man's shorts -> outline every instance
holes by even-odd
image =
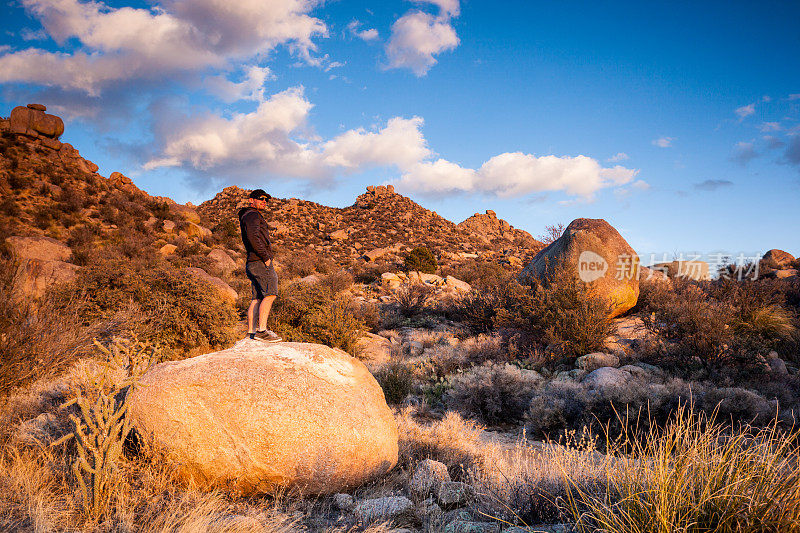
[[[276,296],[278,280],[276,272],[272,265],[272,261],[267,265],[261,261],[252,261],[246,263],[246,274],[250,280],[252,285],[252,300],[262,300],[267,296]]]

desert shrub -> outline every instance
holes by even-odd
[[[484,261],[477,259],[468,259],[453,267],[441,270],[443,276],[450,275],[458,279],[469,283],[473,288],[486,291],[496,287],[500,287],[511,281],[514,275],[512,271],[497,263]]]
[[[430,458],[445,464],[451,477],[456,480],[466,480],[466,476],[469,471],[479,472],[485,469],[484,458],[481,452],[479,437],[484,428],[472,421],[464,420],[458,413],[450,411],[446,413],[443,419],[427,424],[418,423],[414,418],[412,409],[408,407],[397,413],[395,417],[398,427],[399,463],[407,469],[413,467],[419,461]]]
[[[546,246],[550,244],[560,238],[564,231],[565,227],[564,223],[557,223],[559,224],[545,226],[545,233],[536,238]]]
[[[405,362],[399,359],[393,359],[376,373],[375,377],[383,390],[386,400],[389,404],[396,405],[401,403],[412,391],[414,374],[412,368]]]
[[[232,306],[207,284],[171,267],[164,262],[135,261],[113,258],[96,257],[80,271],[75,281],[62,286],[59,291],[63,297],[78,293],[83,299],[81,310],[86,325],[98,320],[106,319],[127,305],[134,304],[144,316],[135,331],[141,338],[159,343],[165,347],[186,351],[199,347],[225,346],[234,340],[237,316]]]
[[[613,386],[595,388],[587,384],[569,380],[555,380],[540,384],[533,395],[525,417],[527,430],[532,437],[556,439],[567,431],[580,431],[587,428],[594,432],[602,428],[617,436],[627,431],[619,414],[641,429],[666,425],[670,417],[682,406],[691,405],[693,410],[717,413],[718,419],[734,424],[767,425],[781,409],[780,419],[790,426],[800,410],[797,397],[782,405],[756,391],[739,387],[718,387],[710,382],[694,382],[647,373],[638,377],[632,376]]]
[[[422,312],[432,297],[435,289],[433,287],[421,282],[410,282],[406,281],[395,293],[400,312],[403,316],[410,317],[418,314]]]
[[[378,304],[371,302],[363,302],[353,301],[351,307],[353,314],[369,331],[376,332],[381,328],[382,317],[380,308]]]
[[[345,270],[340,270],[324,276],[321,280],[323,284],[327,285],[334,294],[338,293],[350,287],[354,283],[353,276]]]
[[[47,293],[35,303],[17,292],[19,265],[9,260],[0,260],[0,353],[2,357],[0,368],[0,396],[34,381],[55,375],[77,359],[93,351],[92,338],[104,339],[119,332],[139,320],[138,312],[129,306],[123,306],[103,319],[86,322],[83,312],[87,302],[82,295],[74,294],[63,297],[53,292]]]
[[[435,257],[431,251],[426,247],[418,247],[411,250],[406,256],[404,260],[404,269],[407,271],[419,271],[425,273],[431,274],[435,273],[438,265]]]
[[[445,405],[465,415],[473,417],[487,424],[513,423],[522,420],[528,408],[537,383],[543,378],[535,371],[523,370],[511,364],[499,364],[488,362],[466,372],[453,375],[449,380],[452,387],[445,395]]]
[[[800,520],[800,471],[796,468],[800,457],[797,432],[780,432],[774,424],[762,430],[745,427],[733,429],[716,421],[713,415],[696,414],[685,408],[677,411],[668,426],[662,430],[654,427],[644,439],[625,439],[625,446],[611,449],[615,465],[608,470],[605,490],[598,492],[587,491],[575,482],[568,468],[562,468],[570,493],[567,506],[580,532],[601,530],[616,533],[636,531],[705,531],[728,532],[755,531],[796,531]]]
[[[388,263],[368,264],[359,263],[354,266],[353,271],[354,278],[356,282],[364,284],[370,284],[380,280],[383,273],[387,272],[391,272],[395,270],[394,266]]]
[[[20,215],[21,211],[14,198],[10,196],[3,199],[0,203],[0,212],[7,216],[12,217],[16,217]]]
[[[328,286],[320,282],[305,282],[297,280],[288,284],[281,285],[271,315],[276,322],[275,328],[286,340],[302,342],[316,342],[339,348],[352,353],[356,341],[365,327],[352,310],[351,300],[343,295],[336,296]]]
[[[673,278],[671,285],[660,283],[643,283],[640,292],[641,306],[647,327],[669,343],[664,345],[662,354],[682,360],[698,357],[704,364],[717,366],[726,364],[753,365],[758,363],[758,358],[773,349],[783,347],[783,353],[790,352],[797,342],[796,316],[785,306],[786,299],[770,288],[771,280],[747,281],[724,280],[714,283],[700,283]]]
[[[526,280],[524,285],[516,281],[485,290],[473,290],[466,294],[456,303],[454,315],[464,321],[475,333],[495,331],[499,328],[514,328],[529,334],[534,341],[544,345],[550,345],[553,353],[561,357],[574,357],[602,349],[605,339],[612,331],[612,325],[608,317],[608,305],[604,300],[594,297],[574,275],[566,271],[554,278],[558,281],[547,283],[534,278]]]
[[[306,277],[316,272],[317,258],[317,253],[310,251],[296,251],[280,257],[280,261],[283,268],[282,277],[289,279],[296,277]]]

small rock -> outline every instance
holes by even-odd
[[[413,509],[413,505],[412,501],[405,497],[401,496],[386,497],[364,500],[355,505],[353,512],[358,521],[364,523],[370,523],[398,518],[408,513]]]
[[[474,489],[469,485],[463,482],[445,481],[440,484],[436,495],[438,503],[444,508],[464,505],[474,494]]]
[[[353,497],[351,495],[344,493],[338,493],[333,496],[333,501],[337,508],[344,511],[348,511],[352,510],[355,504]]]
[[[167,244],[164,245],[159,249],[159,253],[164,256],[174,254],[177,249],[177,246],[173,244]]]
[[[616,356],[611,354],[600,352],[595,352],[577,358],[576,363],[576,367],[580,368],[589,372],[602,367],[619,367],[619,358]]]
[[[607,367],[602,367],[591,372],[584,378],[583,382],[592,388],[601,390],[611,388],[617,388],[625,385],[631,376],[629,373],[617,368]]]
[[[437,493],[439,488],[442,483],[451,481],[446,465],[438,461],[430,459],[426,459],[417,463],[409,482],[409,488],[412,494],[418,497],[425,497],[430,494]]]
[[[163,230],[167,233],[172,233],[175,231],[176,223],[170,220],[164,220],[163,225],[162,224]]]
[[[769,359],[768,363],[772,372],[783,375],[788,375],[788,370],[786,364],[783,360],[779,358]]]

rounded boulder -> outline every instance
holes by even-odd
[[[163,451],[180,466],[183,477],[205,488],[217,488],[240,494],[272,493],[286,489],[298,489],[307,494],[328,494],[347,491],[385,473],[396,464],[398,455],[398,436],[396,424],[379,385],[363,364],[345,353],[322,345],[306,343],[270,343],[246,339],[231,348],[180,361],[164,362],[150,369],[129,395],[129,414],[139,435]]]
[[[639,293],[639,257],[619,232],[603,219],[589,219],[582,218],[571,221],[560,237],[538,253],[523,271],[523,277],[532,276],[541,279],[556,279],[565,271],[574,273],[578,279],[585,283],[590,292],[606,301],[610,305],[609,317],[619,316],[636,305]]]

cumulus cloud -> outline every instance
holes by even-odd
[[[622,161],[630,159],[629,158],[629,156],[625,153],[619,152],[605,161],[610,162],[618,162]]]
[[[386,46],[386,52],[389,63],[389,68],[409,68],[418,77],[424,76],[437,61],[434,55],[456,48],[460,41],[448,19],[444,20],[426,13],[415,11],[407,14],[397,20],[392,26],[390,39]]]
[[[500,154],[491,158],[475,171],[441,159],[431,162],[421,162],[403,173],[398,183],[400,187],[424,193],[465,192],[491,193],[503,197],[514,197],[523,196],[536,192],[563,191],[571,195],[590,197],[601,188],[624,184],[632,180],[638,171],[622,167],[604,168],[594,159],[585,156],[559,157],[552,155],[538,157],[520,152]]]
[[[241,100],[263,101],[265,97],[265,89],[264,85],[267,80],[271,78],[271,72],[268,67],[250,66],[245,69],[244,76],[242,81],[234,82],[223,76],[214,76],[204,81],[205,88],[211,93],[227,103],[235,102]]]
[[[146,162],[144,169],[150,170],[162,167],[181,167],[194,172],[210,174],[224,170],[249,175],[255,180],[267,177],[292,177],[307,181],[331,180],[342,174],[357,172],[373,167],[393,167],[402,173],[397,185],[401,188],[434,195],[456,192],[481,193],[507,197],[517,197],[550,191],[560,191],[587,199],[600,189],[630,184],[639,171],[620,166],[604,167],[595,159],[584,156],[537,156],[520,152],[504,153],[492,157],[475,170],[435,156],[422,133],[423,118],[393,117],[380,129],[351,129],[327,140],[306,134],[308,115],[313,106],[305,96],[302,87],[295,87],[273,95],[261,102],[255,111],[228,116],[210,115],[186,121],[182,127],[170,129],[163,141],[162,153]],[[631,186],[643,190],[648,186],[640,179]]]
[[[734,150],[731,156],[731,160],[736,162],[743,166],[747,165],[751,160],[761,155],[755,150],[753,142],[739,142],[734,146]]]
[[[218,0],[170,0],[155,9],[145,9],[128,7],[112,8],[100,2],[82,2],[78,0],[20,0],[30,14],[41,22],[46,33],[61,46],[74,39],[80,44],[75,51],[54,52],[33,48],[10,52],[0,56],[0,82],[27,82],[79,91],[94,96],[114,82],[137,79],[160,79],[167,75],[224,67],[232,60],[240,60],[269,52],[280,44],[285,44],[298,55],[310,61],[315,46],[311,38],[328,33],[325,24],[307,14],[317,3],[312,0],[287,0],[280,2],[263,2],[259,0],[243,0],[231,3]]]
[[[388,61],[388,68],[408,68],[418,77],[424,76],[437,61],[434,56],[443,52],[455,49],[459,45],[460,41],[451,23],[452,17],[457,17],[460,12],[459,0],[414,0],[419,4],[429,4],[437,6],[440,12],[438,16],[420,11],[410,11],[401,17],[392,25],[390,38],[385,48]]]
[[[707,191],[715,191],[719,189],[733,187],[733,182],[726,180],[716,180],[711,179],[695,184],[694,187],[696,190]]]
[[[357,20],[354,20],[347,24],[347,28],[352,35],[362,40],[367,41],[371,41],[375,40],[379,38],[379,33],[376,29],[372,28],[363,30],[360,29],[361,25],[361,22]]]
[[[652,141],[652,144],[659,147],[664,148],[671,147],[671,144],[674,139],[670,137],[663,136],[659,138]]]
[[[742,106],[735,110],[735,114],[742,120],[748,116],[755,114],[755,104],[753,103],[748,105]]]

